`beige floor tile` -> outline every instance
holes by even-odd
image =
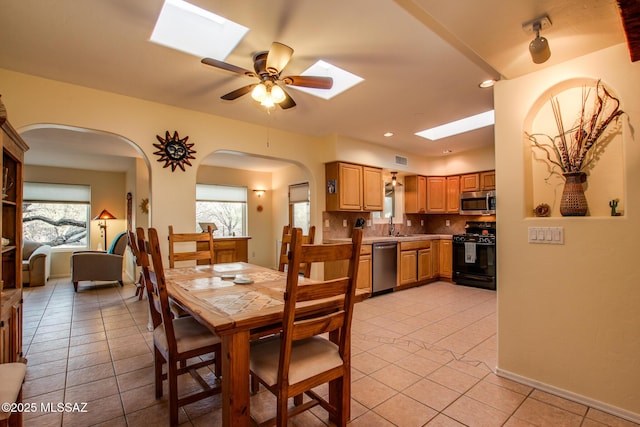
[[[362,415],[352,420],[349,425],[353,427],[392,427],[395,425],[373,411],[368,411]]]
[[[154,384],[154,366],[150,366],[144,368],[129,372],[121,374],[116,377],[117,379],[120,392],[121,392],[141,387],[150,384]]]
[[[374,408],[374,412],[396,425],[402,427],[422,426],[439,413],[435,410],[403,394],[398,394]]]
[[[485,381],[481,381],[465,394],[466,396],[483,403],[491,406],[506,413],[512,414],[524,400],[527,396],[515,392],[506,388]]]
[[[431,427],[464,427],[464,425],[457,421],[447,416],[442,413],[440,413],[425,425]]]
[[[394,362],[411,354],[411,352],[405,350],[393,344],[384,344],[368,351],[369,354],[384,360],[388,362]]]
[[[52,375],[66,372],[67,366],[67,359],[60,359],[55,361],[39,364],[34,364],[28,363],[25,381],[30,381],[39,378]]]
[[[46,393],[35,396],[28,398],[24,398],[23,401],[25,403],[32,404],[36,404],[35,410],[23,413],[23,419],[27,425],[27,420],[40,417],[48,413],[46,410],[48,408],[47,404],[51,403],[64,402],[64,389],[60,389],[49,393]]]
[[[401,367],[418,375],[422,377],[427,376],[427,375],[441,367],[442,365],[438,363],[420,356],[416,354],[412,354],[408,356],[395,362],[395,365]]]
[[[423,379],[404,390],[403,393],[412,398],[440,412],[459,397],[461,394],[428,379]]]
[[[107,351],[101,351],[99,352],[91,353],[73,357],[68,358],[68,370],[74,370],[97,365],[111,361],[110,353]]]
[[[588,407],[584,405],[538,390],[534,390],[530,395],[530,398],[538,400],[551,405],[565,410],[581,416],[584,416],[587,412]]]
[[[460,371],[447,366],[442,366],[442,367],[429,374],[427,378],[442,385],[460,393],[464,393],[477,383],[479,379]]]
[[[37,417],[23,420],[24,427],[60,427],[62,424],[62,413],[45,413],[47,414],[42,414]]]
[[[113,363],[109,362],[99,364],[74,370],[70,370],[67,372],[66,387],[71,387],[107,378],[114,377]]]
[[[93,353],[108,351],[109,347],[106,341],[98,341],[89,343],[77,345],[75,346],[69,347],[69,357],[75,357]]]
[[[86,412],[79,412],[73,411],[64,413],[62,426],[64,427],[92,425],[105,423],[107,425],[112,425],[108,422],[115,419],[114,423],[119,423],[122,416],[124,415],[119,395],[117,394],[89,401],[88,400],[85,408]]]
[[[608,414],[597,409],[589,408],[586,415],[585,424],[587,420],[596,421],[605,425],[615,427],[628,427],[637,426],[638,424],[626,420],[610,414]]]
[[[356,381],[352,382],[352,390],[351,388],[352,397],[367,408],[371,409],[392,397],[393,395],[397,394],[397,391],[390,387],[378,381],[371,377],[364,377]]]
[[[153,356],[150,352],[128,358],[118,360],[114,362],[114,368],[116,375],[118,375],[143,368],[153,366]]]
[[[26,381],[23,385],[23,398],[25,399],[42,394],[48,393],[65,388],[65,373],[59,373],[53,375],[41,377],[30,381]]]
[[[496,427],[502,426],[509,416],[509,414],[500,411],[495,408],[477,401],[465,396],[462,396],[443,411],[444,414],[455,420],[460,422],[465,425],[471,426]]]
[[[353,367],[366,374],[370,374],[379,370],[389,365],[389,362],[385,360],[375,356],[368,352],[363,352],[351,358],[351,363]]]
[[[398,391],[402,391],[403,390],[420,380],[420,376],[396,365],[390,365],[373,373],[370,376],[380,382]],[[352,374],[352,380],[356,380],[355,379]]]
[[[65,401],[70,402],[85,402],[97,400],[106,397],[118,394],[118,390],[115,376],[75,386],[69,387],[66,390],[65,397]]]
[[[573,413],[528,397],[512,416],[536,425],[560,426],[560,425],[569,427],[574,426],[580,426],[583,417]]]

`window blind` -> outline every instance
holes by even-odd
[[[87,185],[64,184],[29,182],[24,182],[24,201],[33,202],[56,202],[79,203],[91,203],[91,187]]]

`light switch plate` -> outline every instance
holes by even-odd
[[[528,243],[545,244],[564,244],[564,231],[563,227],[528,227]]]

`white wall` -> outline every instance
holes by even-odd
[[[556,392],[640,422],[640,271],[637,267],[640,217],[640,143],[630,130],[640,128],[640,63],[631,63],[626,45],[619,45],[517,79],[498,82],[494,90],[496,118],[496,161],[498,201],[498,366],[500,374]],[[557,212],[550,218],[531,217],[533,184],[540,185],[540,178],[532,175],[529,143],[523,135],[540,98],[548,89],[577,78],[601,79],[619,94],[629,125],[622,129],[623,181],[620,196],[624,201],[625,213],[623,217],[595,216],[571,218],[558,216]],[[537,245],[527,243],[527,230],[533,226],[559,226],[564,228],[565,245]],[[621,157],[613,150],[602,154],[603,162],[596,164],[590,179],[605,180],[620,173],[617,161],[608,161]],[[595,183],[589,186],[588,201],[612,199]]]

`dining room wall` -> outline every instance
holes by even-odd
[[[542,389],[640,423],[640,334],[640,286],[640,271],[635,267],[640,230],[640,193],[635,189],[640,180],[640,147],[636,129],[640,129],[640,62],[631,63],[626,45],[622,44],[514,79],[501,81],[494,87],[496,115],[496,184],[499,197],[497,201],[498,353],[498,374]],[[537,113],[539,102],[548,102],[548,91],[576,79],[601,80],[620,97],[622,110],[626,112],[619,129],[624,159],[619,159],[619,150],[608,151],[608,147],[598,155],[611,158],[616,162],[597,162],[589,179],[604,179],[619,176],[621,160],[624,190],[609,198],[620,197],[626,202],[623,216],[604,216],[562,217],[555,210],[550,217],[535,217],[531,214],[532,180],[537,179],[539,185],[544,185],[544,178],[532,174],[530,143],[525,134]],[[564,234],[564,244],[536,244],[528,242],[529,227],[561,227]],[[568,123],[579,115],[562,111]],[[602,199],[599,194],[588,195],[588,202]]]

